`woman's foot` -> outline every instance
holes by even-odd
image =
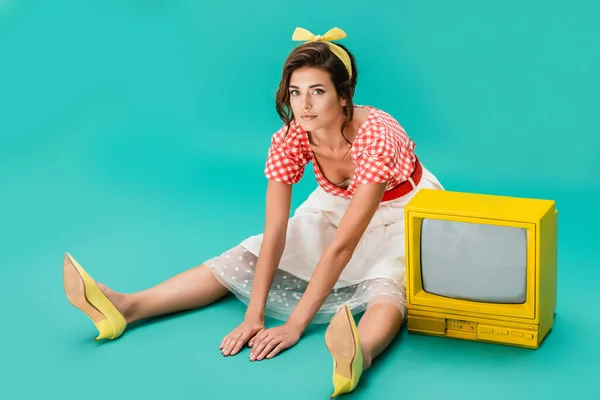
[[[354,390],[358,384],[364,368],[365,363],[363,351],[360,344],[360,340],[357,327],[349,307],[345,305],[340,308],[332,319],[326,331],[325,338],[327,348],[333,357],[334,361],[333,381],[334,391],[332,399],[342,394],[348,393]],[[370,357],[366,364],[370,364]]]
[[[369,368],[371,366],[372,362],[372,358],[370,353],[366,350],[364,346],[361,346],[361,348],[363,356],[363,372]]]
[[[127,327],[127,322],[124,315],[129,307],[126,303],[123,296],[109,289],[104,285],[104,290],[95,282],[83,268],[69,253],[65,253],[63,265],[63,281],[66,296],[71,304],[85,313],[93,322],[98,330],[98,335],[95,340],[108,339],[115,339],[119,337]],[[109,294],[111,298],[106,295]]]
[[[109,288],[104,284],[96,282],[96,284],[102,292],[115,307],[123,316],[128,324],[132,322],[131,313],[132,303],[131,299],[131,295],[117,292]]]

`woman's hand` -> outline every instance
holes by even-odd
[[[254,339],[257,334],[264,332],[265,327],[263,318],[253,317],[246,317],[244,321],[223,339],[220,346],[220,350],[224,356],[234,355],[237,354],[246,343],[251,340],[250,345],[252,345],[252,339]]]
[[[265,330],[258,334],[253,342],[250,357],[250,361],[261,360],[265,358],[269,359],[273,357],[283,350],[291,347],[298,342],[302,334],[302,329],[291,324],[287,323],[286,324],[273,328]]]

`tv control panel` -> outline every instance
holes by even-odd
[[[537,338],[536,332],[527,330],[503,326],[497,326],[470,321],[453,319],[446,319],[446,336],[464,338],[469,338],[466,336],[475,336],[473,339],[477,340],[507,343],[518,345],[531,346],[535,345]]]
[[[470,320],[446,318],[409,314],[408,319],[408,328],[409,332],[440,336],[477,341],[499,343],[497,344],[513,345],[521,347],[534,348],[538,348],[538,331],[532,326],[527,328],[521,327],[517,327],[516,324],[504,324],[494,321],[481,321],[481,322]]]
[[[489,325],[478,325],[478,339],[491,341],[506,342],[510,342],[516,344],[533,345],[537,340],[537,332],[505,327],[497,327]]]

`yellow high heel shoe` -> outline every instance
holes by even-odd
[[[358,330],[348,305],[344,305],[337,312],[332,319],[326,331],[325,339],[328,350],[332,354],[334,367],[333,376],[334,393],[332,394],[331,399],[342,394],[349,393],[355,389],[363,372],[363,357],[359,339]]]
[[[82,311],[92,320],[99,332],[95,340],[108,339],[115,339],[119,337],[125,329],[127,324],[125,319],[117,309],[108,299],[96,284],[94,280],[90,277],[76,260],[67,252],[65,255],[63,269],[63,279],[65,292],[68,299],[71,304]]]

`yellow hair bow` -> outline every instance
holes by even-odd
[[[342,48],[331,42],[333,40],[338,40],[346,37],[346,33],[342,30],[336,27],[331,29],[323,35],[315,35],[303,28],[298,27],[294,32],[292,38],[293,41],[298,41],[315,42],[319,41],[324,42],[329,46],[331,50],[344,64],[351,78],[352,72],[351,62],[348,54]]]

